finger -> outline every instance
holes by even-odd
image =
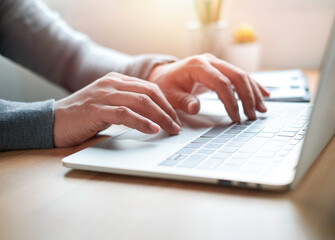
[[[253,80],[257,86],[264,97],[269,97],[270,96],[270,92],[266,89],[260,84],[256,81],[254,80]]]
[[[180,109],[185,112],[191,114],[195,114],[199,112],[200,108],[200,103],[199,99],[195,96],[191,94],[180,90],[174,89],[174,91],[171,91],[169,94],[169,99],[172,104],[176,109]]]
[[[190,73],[194,80],[201,83],[208,88],[216,92],[219,98],[223,103],[226,109],[228,114],[233,121],[236,122],[240,121],[240,118],[239,114],[237,101],[235,97],[234,93],[231,87],[231,84],[228,78],[226,77],[218,70],[210,64],[207,61],[202,62],[202,67],[197,67],[192,69]]]
[[[120,91],[107,95],[106,100],[106,104],[114,106],[124,106],[141,115],[146,118],[147,118],[156,123],[161,127],[167,132],[171,134],[177,134],[180,130],[180,126],[174,122],[174,120],[154,102],[151,98],[146,95],[132,92],[124,92]]]
[[[121,124],[126,126],[130,128],[136,129],[144,133],[150,134],[154,134],[158,132],[161,128],[156,124],[146,118],[126,107],[122,106],[108,106],[106,105],[101,107],[101,116],[100,116],[103,121],[109,124]]]
[[[239,70],[238,71],[236,67],[231,67],[231,65],[227,65],[226,62],[222,61],[218,59],[211,60],[211,65],[219,70],[221,74],[222,74],[228,77],[235,87],[237,93],[242,102],[243,106],[244,112],[248,118],[252,120],[256,119],[256,115],[255,110],[256,106],[254,93],[249,80],[248,75]]]
[[[155,84],[140,80],[136,81],[133,78],[133,81],[128,81],[125,85],[124,83],[120,84],[117,85],[116,88],[121,91],[126,91],[138,93],[147,95],[163,110],[181,127],[181,123],[176,112],[166,98],[158,86]]]
[[[266,106],[264,104],[263,98],[261,92],[256,83],[254,80],[250,79],[250,81],[254,94],[256,102],[256,109],[260,112],[266,112],[267,110]]]
[[[255,120],[256,118],[255,107],[256,109],[255,97],[254,97],[252,88],[250,84],[249,79],[241,78],[241,80],[240,81],[235,83],[235,88],[238,95],[242,102],[245,115],[251,120]]]

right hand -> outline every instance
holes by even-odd
[[[175,111],[157,85],[144,80],[126,76],[116,73],[110,73],[105,76],[95,81],[89,85],[75,93],[63,99],[56,101],[55,106],[54,139],[54,145],[57,147],[65,147],[77,145],[88,139],[113,124],[122,124],[128,127],[133,128],[145,133],[152,134],[157,133],[161,128],[171,134],[178,134],[181,124]]]

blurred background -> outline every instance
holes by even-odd
[[[191,21],[197,19],[194,0],[70,0],[43,0],[47,5],[56,11],[74,28],[85,33],[98,43],[105,46],[130,54],[151,53],[160,53],[174,55],[182,58],[188,55],[187,48],[188,43],[186,25]],[[227,21],[228,25],[226,38],[232,37],[234,30],[243,23],[247,23],[251,25],[262,47],[260,69],[289,69],[294,68],[315,69],[319,67],[332,23],[335,11],[335,0],[224,0],[222,5],[221,18]],[[40,78],[5,59],[0,56],[0,98],[23,101],[32,101],[50,98],[59,98],[66,96],[66,92],[44,81]]]

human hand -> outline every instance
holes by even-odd
[[[199,92],[210,89],[216,92],[219,98],[223,103],[231,119],[236,122],[240,121],[238,107],[233,88],[235,89],[239,97],[242,101],[244,111],[247,117],[253,121],[256,117],[255,110],[262,112],[267,111],[263,101],[263,96],[270,96],[269,92],[251,78],[242,70],[210,54],[204,54],[191,57],[172,63],[156,66],[150,74],[148,81],[158,84],[167,99],[175,109],[180,109],[191,114],[196,114],[200,109],[200,103],[198,99],[195,95]]]
[[[93,136],[98,132],[104,130],[112,124],[121,124],[149,134],[157,133],[162,128],[170,134],[178,134],[181,124],[175,111],[169,103],[157,85],[147,81],[122,75],[117,73],[110,73],[75,93],[63,99],[56,101],[55,106],[54,139],[54,145],[57,147],[66,147],[76,145],[84,141]]]

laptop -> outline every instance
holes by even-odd
[[[95,145],[62,159],[63,165],[70,168],[119,174],[189,181],[268,190],[284,190],[292,188],[299,182],[335,133],[335,32],[334,25],[324,57],[318,90],[314,104],[306,103],[267,102],[268,113],[262,114],[258,113],[256,121],[248,121],[241,111],[241,123],[232,123],[219,101],[203,101],[200,113],[194,116],[179,114],[183,122],[183,127],[179,135],[169,137],[163,130],[155,135],[149,135],[120,126],[114,126],[110,128],[111,137]]]

